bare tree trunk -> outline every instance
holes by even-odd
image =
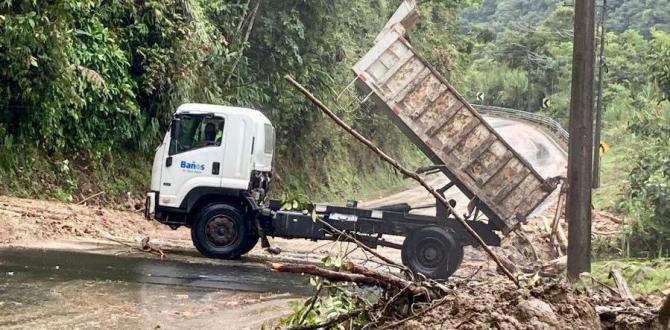
[[[247,30],[241,46],[242,47],[248,42],[255,20],[259,7],[260,1],[256,3],[256,4],[250,18],[249,22],[247,26]],[[237,67],[242,58],[244,53],[242,48],[238,57],[236,59],[228,75],[224,81],[224,86],[226,86],[234,74]]]

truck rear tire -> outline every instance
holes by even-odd
[[[446,279],[452,275],[459,267],[463,259],[463,246],[454,239],[452,234],[446,228],[435,226],[431,226],[418,229],[410,233],[404,240],[401,252],[402,263],[416,273],[420,273],[429,278],[436,279]]]
[[[191,228],[191,234],[192,240],[197,250],[202,254],[208,257],[224,259],[237,259],[243,254],[252,249],[258,239],[257,234],[250,229],[251,223],[235,208],[231,206],[223,204],[210,204],[203,208],[196,217]]]

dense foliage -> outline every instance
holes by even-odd
[[[649,256],[665,256],[670,255],[670,106],[666,103],[661,103],[656,106],[650,106],[634,111],[634,117],[629,120],[628,131],[636,141],[635,147],[632,153],[633,166],[629,177],[630,183],[629,194],[623,203],[624,209],[634,215],[637,220],[633,225],[627,243],[629,250],[634,253]],[[650,75],[654,79],[659,89],[659,99],[664,100],[670,99],[670,34],[654,32],[655,38],[649,55]]]
[[[537,2],[524,7],[520,2],[502,0],[491,14],[495,17],[505,17],[511,9],[519,7],[517,13],[523,17],[527,9],[537,5],[547,9],[547,14],[536,19],[512,20],[514,24],[498,26],[495,20],[479,24],[471,23],[469,31],[474,38],[472,50],[463,62],[469,62],[458,76],[458,84],[469,98],[473,99],[480,91],[484,96],[482,103],[527,110],[532,112],[543,111],[567,124],[570,89],[572,51],[573,7],[558,5],[555,1]],[[609,123],[614,125],[622,121],[630,109],[654,100],[656,82],[662,85],[664,81],[662,76],[657,76],[657,81],[650,79],[650,74],[662,74],[663,70],[649,68],[654,56],[662,58],[662,52],[651,50],[664,33],[660,30],[652,29],[648,39],[639,29],[629,29],[624,31],[608,30],[606,48],[606,78],[604,98],[608,107],[607,114]],[[491,4],[485,1],[479,11],[483,15]],[[542,109],[542,102],[546,98],[552,104],[548,109]],[[537,15],[535,11],[529,10],[528,15]],[[618,5],[610,1],[610,6]]]
[[[605,106],[603,139],[614,148],[603,159],[602,186],[596,193],[596,203],[616,212],[626,213],[635,220],[625,238],[622,251],[636,255],[667,255],[669,247],[670,217],[670,151],[668,127],[669,110],[667,100],[670,96],[670,20],[667,1],[608,1],[609,12],[603,100]],[[546,113],[567,124],[570,93],[573,21],[573,8],[558,1],[503,0],[499,1],[484,1],[481,6],[465,11],[462,20],[472,39],[471,52],[462,58],[454,76],[465,95],[473,100],[479,92],[483,94],[483,103]],[[548,99],[551,104],[547,109],[542,107],[543,99]]]
[[[470,8],[464,11],[463,20],[466,25],[471,26],[484,25],[495,31],[499,32],[522,25],[537,25],[558,8],[562,6],[570,6],[575,1],[551,0],[485,0],[480,6]],[[652,29],[670,30],[670,1],[664,0],[630,1],[622,0],[607,0],[608,18],[607,24],[610,30],[619,33],[629,30],[636,30],[646,37],[650,37]],[[602,2],[598,1],[597,6]]]
[[[21,195],[48,195],[71,199],[73,194],[92,193],[101,184],[111,195],[146,189],[149,159],[176,106],[184,101],[239,105],[260,109],[270,117],[278,131],[278,168],[280,188],[316,193],[332,192],[341,197],[361,189],[363,185],[356,177],[356,171],[377,176],[363,176],[382,186],[398,179],[380,170],[382,163],[364,156],[365,149],[353,144],[327,124],[310,105],[283,82],[283,75],[290,73],[320,96],[328,99],[351,79],[351,65],[370,45],[373,38],[395,8],[396,0],[361,2],[313,0],[259,1],[203,1],[197,0],[139,1],[67,0],[48,3],[10,0],[0,3],[0,138],[0,178],[7,183],[0,190]],[[367,134],[375,136],[383,146],[400,146],[389,150],[397,156],[408,156],[413,152],[388,122],[367,110],[354,108],[341,112]],[[139,160],[134,164],[122,161],[129,157]],[[427,9],[446,5],[426,3]]]
[[[644,254],[648,256],[665,256],[670,255],[670,116],[667,109],[663,111],[641,111],[630,126],[630,132],[640,139],[633,157],[634,166],[630,174],[630,195],[625,205],[637,217],[638,221],[634,223],[627,242],[630,251],[635,254]]]

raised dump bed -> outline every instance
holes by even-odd
[[[373,47],[354,65],[353,70],[358,77],[358,85],[368,92],[372,92],[372,99],[417,146],[430,158],[467,197],[473,200],[473,204],[486,215],[495,228],[507,233],[524,220],[556,187],[552,180],[544,180],[524,158],[511,147],[448,82],[444,77],[416,52],[405,37],[407,21],[401,18],[408,15],[416,16],[416,11],[404,9],[407,13],[402,13],[395,24],[388,25],[377,38]]]

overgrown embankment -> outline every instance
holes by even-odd
[[[140,193],[147,189],[153,148],[158,144],[176,107],[184,101],[235,105],[259,109],[271,119],[278,131],[276,192],[306,193],[317,199],[346,199],[376,189],[397,185],[401,180],[360,147],[333,131],[301,96],[293,94],[280,77],[289,72],[325,100],[329,100],[352,79],[351,66],[370,45],[376,34],[396,7],[396,2],[389,0],[367,2],[333,1],[238,1],[234,2],[187,0],[155,1],[122,1],[69,0],[50,3],[6,1],[0,5],[0,178],[0,193],[75,201],[103,191],[102,197],[108,201],[126,198],[126,193]],[[388,121],[366,109],[359,109],[346,92],[338,112],[395,156],[411,163],[421,158]],[[445,8],[449,4],[427,4],[424,8],[435,12],[423,30],[456,29]],[[428,47],[437,41],[425,38],[421,41]]]

